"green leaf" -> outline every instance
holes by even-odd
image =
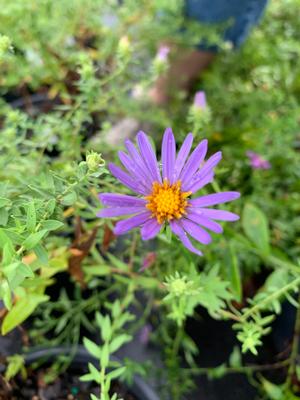
[[[0,228],[0,248],[4,248],[5,245],[8,244],[13,248],[13,245],[11,240],[8,235],[4,232],[4,230]]]
[[[231,354],[230,353],[229,362],[230,367],[234,367],[234,368],[242,366],[241,365],[241,354],[238,346],[235,346]]]
[[[21,371],[25,368],[25,361],[23,356],[18,354],[14,354],[14,355],[7,357],[8,364],[7,368],[5,372],[5,379],[8,381],[14,377]]]
[[[92,394],[90,394],[91,398],[91,400],[100,400],[96,395]]]
[[[5,279],[3,279],[0,283],[0,296],[3,300],[5,307],[9,310],[10,310],[12,306],[11,295],[11,291],[7,280]]]
[[[29,294],[31,295],[18,299],[18,300],[4,318],[1,329],[2,335],[5,335],[19,325],[29,317],[34,311],[39,304],[48,300],[49,300],[49,296],[43,295]]]
[[[113,380],[118,378],[126,371],[126,367],[123,366],[123,367],[118,368],[108,373],[107,376],[110,380]]]
[[[47,267],[49,259],[48,258],[48,254],[46,250],[41,244],[37,244],[33,249],[33,250],[39,261],[42,265],[46,265]]]
[[[257,207],[251,203],[247,203],[244,208],[242,218],[242,222],[243,228],[247,236],[258,249],[261,250],[264,255],[268,255],[270,252],[270,247],[269,240],[270,242],[269,233],[268,222],[266,217],[264,213]]]
[[[21,272],[22,273],[24,277],[29,277],[33,278],[34,276],[34,274],[32,270],[29,265],[28,265],[24,263],[20,262],[18,268],[19,272]]]
[[[101,362],[101,366],[102,368],[106,368],[109,362],[109,346],[106,342],[102,348],[100,362]]]
[[[82,376],[78,379],[80,379],[80,381],[85,382],[93,381],[94,379],[93,375],[89,373],[90,374],[86,374]]]
[[[83,267],[84,273],[88,275],[95,276],[103,276],[107,275],[111,273],[111,268],[105,265],[100,265],[100,264],[97,266],[87,266]]]
[[[101,355],[101,350],[100,346],[93,342],[89,339],[85,337],[84,336],[83,342],[85,347],[91,355],[95,356],[96,358],[100,359]]]
[[[110,353],[113,353],[118,350],[121,346],[130,341],[131,341],[132,338],[133,337],[127,334],[121,334],[121,335],[117,337],[112,340],[109,346]]]
[[[1,197],[0,198],[0,208],[4,207],[11,204],[11,203],[10,199],[5,198]]]
[[[107,314],[103,319],[101,327],[101,333],[103,341],[107,342],[108,341],[110,340],[112,332],[111,322],[109,317]]]
[[[23,282],[26,277],[31,277],[33,279],[34,275],[31,269],[28,265],[24,264],[20,261],[17,261],[13,263],[8,265],[3,268],[3,271],[8,280],[9,285],[11,290],[13,291],[14,290],[23,283]]]
[[[34,201],[32,201],[28,204],[27,211],[27,216],[26,225],[27,229],[29,232],[33,232],[36,226],[36,213]]]
[[[88,367],[91,375],[92,375],[94,381],[98,383],[100,383],[101,380],[100,373],[97,369],[92,363],[88,363]]]
[[[73,192],[70,192],[63,197],[62,202],[63,205],[70,206],[76,203],[77,199],[77,195],[76,192],[72,191]]]
[[[218,275],[218,268],[215,267],[210,270],[208,274],[202,273],[200,280],[201,290],[192,298],[196,303],[200,304],[206,308],[210,315],[214,317],[217,316],[219,311],[226,306],[226,300],[231,300],[232,296],[228,289],[230,284],[226,281],[223,281]]]
[[[123,262],[116,257],[109,253],[106,254],[109,260],[114,266],[123,271],[128,271],[128,265]]]
[[[6,226],[8,221],[9,215],[9,213],[5,208],[1,208],[0,211],[0,225],[2,226]]]
[[[155,289],[159,287],[159,281],[153,277],[139,276],[135,278],[135,283],[141,286],[146,289]]]
[[[226,373],[226,364],[222,364],[218,366],[209,370],[208,373],[208,377],[212,379],[219,379],[223,377]]]
[[[47,220],[42,223],[42,228],[48,231],[56,230],[64,226],[64,223],[61,222],[56,220]]]
[[[229,248],[224,251],[224,263],[222,267],[222,271],[224,275],[226,280],[230,281],[230,287],[233,293],[234,297],[236,301],[241,302],[242,298],[242,287],[240,269],[238,264],[238,260],[233,242],[230,241]]]
[[[274,384],[265,379],[266,378],[261,377],[261,380],[262,386],[267,395],[269,396],[270,400],[282,400],[285,398],[283,390],[283,387]]]
[[[25,248],[25,249],[29,250],[35,247],[41,240],[45,235],[47,232],[48,231],[44,229],[38,232],[34,233],[33,233],[28,236],[23,243],[23,245]]]
[[[15,252],[13,246],[10,244],[12,243],[6,242],[3,248],[2,261],[2,265],[4,266],[10,264],[15,255]]]

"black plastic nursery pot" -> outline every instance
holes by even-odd
[[[57,357],[70,355],[73,350],[69,347],[57,347],[53,348],[42,348],[28,353],[24,355],[26,367],[29,367],[35,363],[43,362],[43,365],[55,361]],[[129,388],[122,384],[122,386],[128,394],[128,399],[139,400],[160,400],[159,396],[154,391],[140,376],[134,376],[132,385]],[[87,373],[87,367],[88,363],[92,363],[95,367],[99,367],[97,359],[87,352],[87,351],[83,346],[79,346],[73,358],[70,366],[67,372],[70,376],[74,370],[77,374],[82,375]],[[70,395],[67,398],[77,399],[76,394],[72,395],[70,391]],[[4,366],[0,364],[0,373],[4,372]],[[120,361],[117,357],[113,357],[113,361]],[[39,375],[39,371],[38,369],[33,372]],[[54,397],[49,396],[49,400],[54,400]],[[11,397],[15,399],[17,397]],[[56,397],[55,400],[59,400]],[[0,398],[2,399],[0,393]],[[88,397],[89,393],[87,393]]]

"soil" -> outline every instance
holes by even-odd
[[[48,370],[40,370],[38,371],[29,371],[29,375],[25,381],[19,376],[8,384],[0,377],[0,400],[90,400],[90,393],[99,396],[99,386],[92,382],[81,382],[79,378],[83,371],[71,370],[71,372],[63,373],[52,382],[46,385],[44,378]],[[130,393],[125,387],[118,382],[113,382],[111,394],[117,393],[119,398],[126,400],[139,400],[135,396]]]

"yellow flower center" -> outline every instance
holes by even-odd
[[[145,197],[148,202],[145,207],[150,210],[152,214],[157,220],[160,225],[166,220],[170,221],[175,218],[177,219],[182,217],[182,215],[186,213],[186,208],[188,205],[187,197],[190,196],[191,192],[181,192],[181,182],[179,181],[171,185],[166,178],[163,183],[155,182],[153,183],[152,192],[150,195]]]

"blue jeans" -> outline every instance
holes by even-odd
[[[236,47],[240,46],[247,37],[252,26],[254,26],[259,20],[267,3],[267,0],[186,0],[185,2],[186,6],[185,13],[187,17],[198,21],[205,24],[223,23],[227,21],[232,21],[232,23],[229,27],[225,29],[223,37],[225,41],[229,41]],[[203,42],[197,46],[203,50]]]

